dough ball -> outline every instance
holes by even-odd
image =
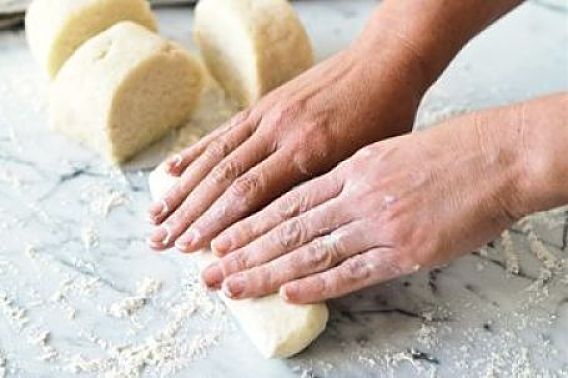
[[[198,61],[181,47],[132,22],[125,21],[117,24],[89,40],[78,49],[64,65],[53,82],[50,94],[50,123],[52,128],[84,142],[112,162],[123,162],[186,120],[198,101],[202,84],[202,69]]]
[[[313,56],[310,42],[300,20],[287,0],[201,0],[196,7],[194,36],[203,56],[208,69],[230,96],[236,99],[244,107],[254,104],[265,94],[309,68],[313,63]]]
[[[34,0],[29,7],[25,19],[27,40],[34,57],[52,79],[63,64],[79,46],[92,37],[119,22],[127,20],[135,22],[152,30],[156,31],[156,23],[147,1],[143,0]]]
[[[297,305],[286,302],[278,294],[274,294],[259,298],[254,298],[234,300],[227,297],[219,290],[218,295],[229,309],[251,341],[262,355],[267,358],[287,358],[300,352],[313,342],[325,329],[329,315],[326,303]],[[179,178],[169,175],[161,165],[149,174],[149,189],[153,200],[159,200],[178,182]],[[196,261],[201,270],[219,258],[209,251],[192,254]]]

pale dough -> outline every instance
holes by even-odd
[[[196,106],[202,86],[202,68],[198,61],[179,45],[166,40],[138,24],[126,21],[115,25],[84,43],[63,66],[52,85],[50,96],[50,123],[52,128],[75,138],[91,147],[112,162],[117,163],[123,162],[165,135],[168,131],[184,122]]]
[[[64,63],[80,45],[92,37],[119,22],[127,20],[135,22],[152,30],[156,31],[156,23],[147,1],[143,0],[34,0],[29,7],[25,19],[27,40],[33,55],[43,69],[52,79]]]
[[[274,294],[255,299],[232,300],[218,291],[220,297],[230,310],[250,339],[262,355],[268,358],[287,358],[303,350],[324,331],[328,318],[328,310],[325,303],[305,305],[296,305],[285,302],[278,294]],[[149,188],[153,199],[158,200],[177,182],[178,178],[168,175],[160,165],[149,175]],[[204,267],[218,258],[209,251],[203,251],[196,255],[199,267]]]
[[[313,64],[313,54],[309,39],[298,17],[287,0],[200,0],[195,10],[195,21],[194,38],[201,51],[208,69],[225,90],[244,107],[254,104],[266,93],[294,77],[308,68]]]

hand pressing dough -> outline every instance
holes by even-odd
[[[254,104],[265,94],[309,68],[314,63],[311,45],[302,24],[287,0],[201,0],[196,7],[194,37],[201,51],[208,69],[229,94],[245,107]]]
[[[129,20],[156,31],[156,23],[147,1],[143,0],[34,0],[29,7],[25,19],[27,40],[34,57],[52,79],[63,64],[79,46],[92,37],[119,22]]]
[[[263,356],[267,358],[286,358],[298,353],[308,346],[325,328],[328,318],[328,310],[325,303],[305,305],[298,305],[287,303],[277,294],[269,295],[261,298],[233,300],[225,296],[222,292],[218,291],[219,296],[235,317],[247,335]],[[149,175],[149,186],[151,195],[154,200],[159,200],[179,179],[166,173],[161,165]],[[203,268],[218,259],[210,251],[198,252],[195,257],[198,261],[198,265]]]
[[[53,83],[50,95],[50,123],[52,128],[75,138],[91,147],[112,162],[119,163],[126,160],[187,119],[198,101],[202,84],[202,68],[198,61],[181,47],[132,22],[125,21],[117,24],[94,37],[81,46],[63,66]]]

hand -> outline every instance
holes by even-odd
[[[473,114],[461,117],[429,130],[376,143],[364,148],[329,173],[306,183],[286,194],[258,213],[232,226],[213,240],[213,244],[223,257],[203,272],[203,279],[211,287],[221,287],[229,297],[238,298],[262,296],[279,290],[284,299],[298,303],[316,302],[346,294],[365,287],[413,272],[422,267],[430,267],[448,262],[451,258],[470,251],[489,241],[525,213],[527,201],[524,186],[528,174],[522,140],[524,133],[516,111],[506,109]]]
[[[331,58],[269,94],[255,106],[237,115],[226,125],[165,163],[170,173],[181,177],[179,183],[167,193],[163,199],[150,206],[150,217],[158,226],[150,236],[150,246],[156,249],[166,249],[174,244],[181,250],[189,252],[207,246],[211,239],[227,227],[258,209],[302,181],[325,172],[366,144],[410,130],[423,87],[419,89],[409,54],[401,47],[391,48],[395,43],[385,43],[380,58],[368,56],[363,49],[351,48]]]

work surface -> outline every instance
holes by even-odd
[[[325,333],[305,352],[287,361],[263,360],[216,299],[200,287],[191,257],[174,252],[155,254],[144,244],[150,228],[145,219],[149,197],[146,182],[150,157],[134,162],[121,171],[106,166],[97,156],[70,141],[47,130],[46,111],[47,85],[29,56],[22,31],[0,32],[0,375],[28,377],[89,375],[224,377],[247,377],[506,376],[568,376],[568,210],[563,209],[522,222],[498,241],[446,267],[413,275],[330,303],[331,318]],[[565,9],[530,1],[470,44],[426,96],[416,126],[431,125],[443,117],[480,107],[502,104],[568,88],[568,16]],[[320,60],[344,47],[359,32],[376,1],[302,1],[294,3],[305,23]],[[192,48],[190,8],[170,8],[158,11],[162,33]],[[166,150],[164,143],[154,149],[157,154]]]

